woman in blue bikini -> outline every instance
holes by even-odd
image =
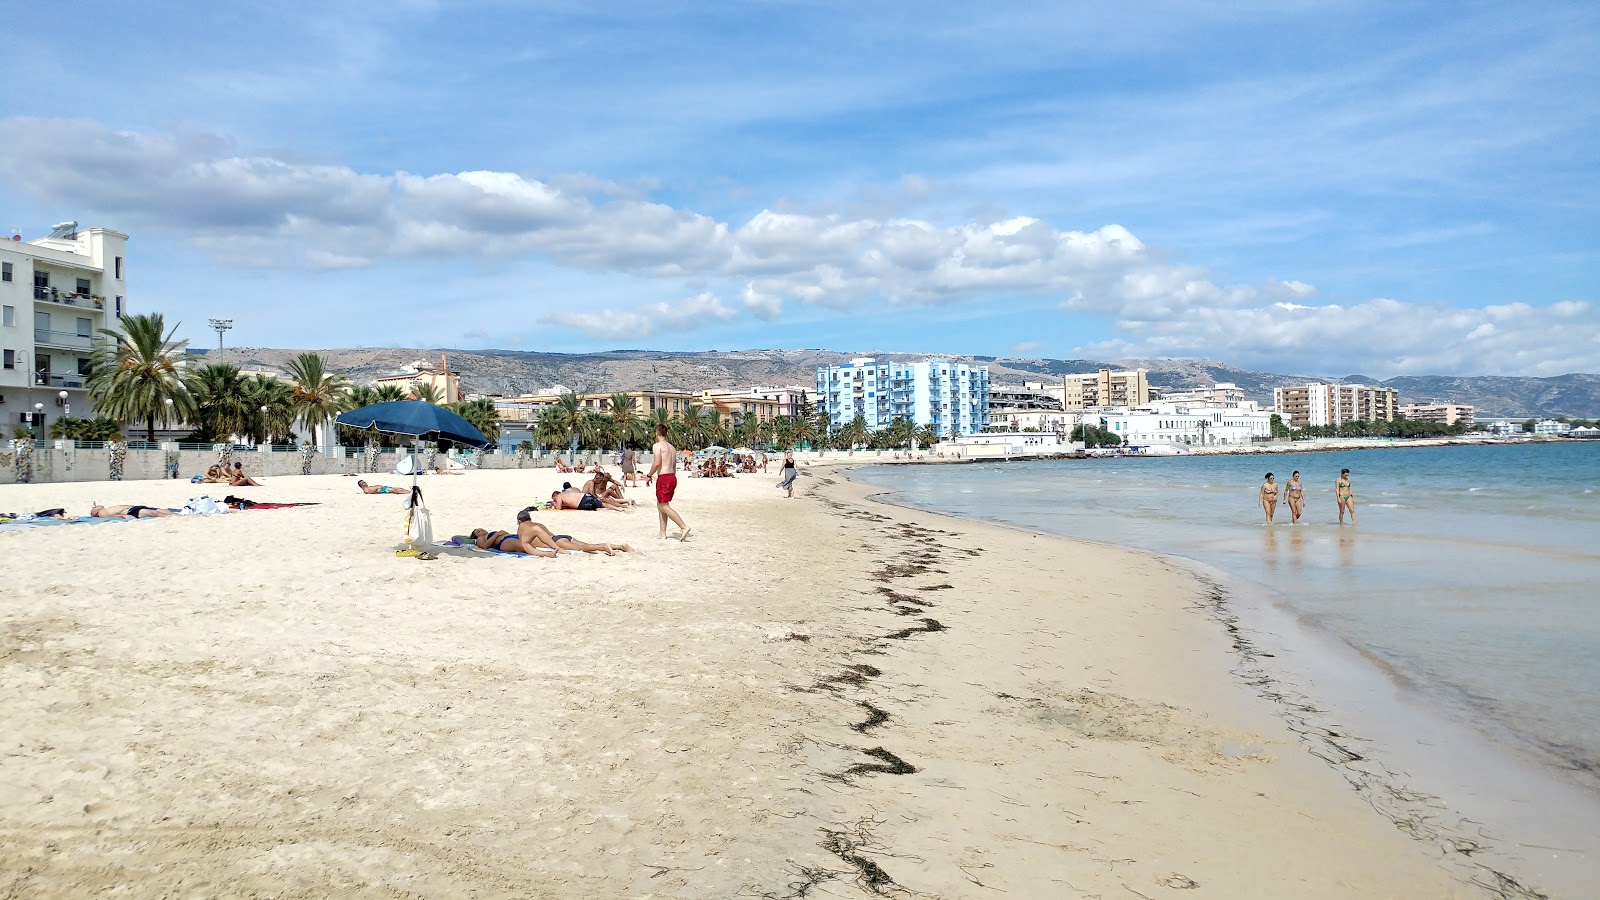
[[[1285,497],[1291,513],[1291,524],[1297,524],[1301,516],[1304,500],[1304,486],[1300,479],[1300,474],[1297,470],[1292,472],[1291,478],[1285,486]]]
[[[484,550],[493,550],[506,553],[516,553],[543,558],[550,558],[556,555],[553,551],[548,551],[539,546],[526,544],[518,536],[505,531],[490,531],[478,527],[469,534],[473,538],[476,548]]]

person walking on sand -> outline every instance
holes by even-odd
[[[1278,497],[1278,486],[1275,482],[1273,473],[1268,472],[1265,476],[1265,480],[1259,491],[1259,502],[1265,513],[1265,524],[1272,524]]]
[[[1285,486],[1285,498],[1291,512],[1291,524],[1297,524],[1301,516],[1304,502],[1304,486],[1300,479],[1300,474],[1298,470],[1292,472],[1291,478]]]
[[[794,483],[798,475],[798,471],[792,453],[786,453],[785,459],[780,471],[781,477],[777,487],[786,490],[786,498],[793,498]]]
[[[654,483],[660,528],[657,539],[665,539],[669,519],[680,528],[679,542],[687,539],[690,529],[670,505],[676,491],[677,449],[668,441],[666,424],[657,424],[656,429],[656,441],[652,448],[652,465],[646,476],[646,484]]]
[[[1335,493],[1339,514],[1339,524],[1343,527],[1345,512],[1349,512],[1351,525],[1356,526],[1356,512],[1354,506],[1353,492],[1349,468],[1343,468],[1335,485]]]

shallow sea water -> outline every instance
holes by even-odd
[[[1600,442],[1558,444],[1408,448],[1300,454],[1072,460],[1023,464],[862,468],[856,478],[892,489],[894,502],[1188,558],[1258,587],[1303,621],[1340,639],[1376,663],[1412,697],[1500,743],[1540,754],[1556,767],[1600,776]],[[1297,468],[1307,489],[1306,515],[1294,526],[1282,501],[1273,526],[1263,525],[1256,492],[1266,471],[1273,471],[1282,485]],[[1332,487],[1341,467],[1351,468],[1360,525],[1339,527]]]

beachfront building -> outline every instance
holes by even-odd
[[[1220,382],[1208,387],[1198,387],[1180,391],[1162,393],[1159,400],[1177,403],[1205,403],[1225,408],[1236,407],[1247,402],[1245,392],[1234,383]]]
[[[1274,406],[1286,424],[1293,428],[1336,426],[1347,422],[1366,421],[1394,421],[1398,410],[1398,390],[1374,385],[1312,383],[1274,388]]]
[[[816,367],[816,406],[828,415],[835,428],[847,425],[860,416],[872,432],[888,426],[897,418],[908,418],[918,426],[932,426],[940,435],[981,433],[989,423],[989,368],[955,363],[941,357],[908,364],[863,357],[844,365]]]
[[[102,329],[115,327],[126,311],[125,233],[103,228],[79,230],[75,222],[58,224],[47,237],[25,242],[17,231],[0,244],[0,345],[4,364],[0,371],[0,410],[4,427],[0,434],[8,437],[15,428],[30,428],[40,437],[47,435],[50,424],[61,417],[86,418],[94,409],[86,387],[93,341]]]
[[[1054,410],[1022,409],[991,409],[989,427],[990,432],[1006,431],[1013,432],[1039,432],[1043,433],[1070,432],[1079,422],[1080,414]]]
[[[1152,397],[1146,371],[1142,369],[1118,372],[1110,369],[1102,369],[1095,373],[1062,375],[1062,408],[1066,411],[1079,411],[1096,407],[1138,407],[1150,402]]]
[[[701,391],[702,405],[715,407],[725,415],[733,415],[742,418],[752,416],[763,422],[770,421],[775,418],[795,415],[807,403],[808,389],[796,386],[782,387],[754,386],[746,389],[710,389]]]
[[[1125,444],[1136,446],[1167,445],[1180,447],[1199,446],[1234,446],[1271,439],[1271,412],[1261,409],[1252,401],[1243,401],[1233,405],[1189,402],[1158,401],[1139,408],[1109,408],[1085,411],[1082,415],[1087,424],[1099,426],[1121,437]]]
[[[674,418],[681,416],[687,409],[711,406],[700,393],[680,390],[648,391],[597,392],[576,394],[580,410],[587,412],[610,412],[613,393],[623,394],[629,398],[637,415],[642,419],[652,418],[656,409],[664,409]],[[543,410],[557,403],[568,390],[557,387],[530,394],[505,398],[495,398],[494,404],[502,420],[515,423],[535,423]]]
[[[989,408],[991,412],[991,419],[996,411],[1062,410],[1061,390],[1056,386],[1047,386],[1041,382],[1025,382],[1022,386],[1010,385],[999,385],[991,387],[989,398]]]
[[[377,378],[374,383],[375,388],[390,385],[398,387],[409,396],[414,388],[420,388],[427,385],[434,387],[443,403],[454,403],[464,399],[459,371],[449,370],[446,357],[441,356],[441,367],[434,369],[424,362],[413,363],[402,372]]]
[[[1459,422],[1470,428],[1475,424],[1475,408],[1470,405],[1451,403],[1441,403],[1419,404],[1404,404],[1399,410],[1399,414],[1409,420],[1453,426]]]

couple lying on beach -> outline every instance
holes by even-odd
[[[583,484],[582,489],[576,488],[569,482],[564,482],[562,489],[551,493],[551,508],[558,510],[571,509],[590,511],[604,509],[621,510],[633,505],[631,501],[623,500],[623,485],[597,466],[592,478]]]
[[[478,549],[522,554],[544,558],[554,558],[562,550],[576,551],[588,553],[602,552],[611,557],[616,552],[634,552],[628,544],[599,544],[580,541],[568,534],[554,534],[542,524],[532,521],[531,508],[520,511],[517,516],[517,529],[515,533],[477,528],[469,534]]]

